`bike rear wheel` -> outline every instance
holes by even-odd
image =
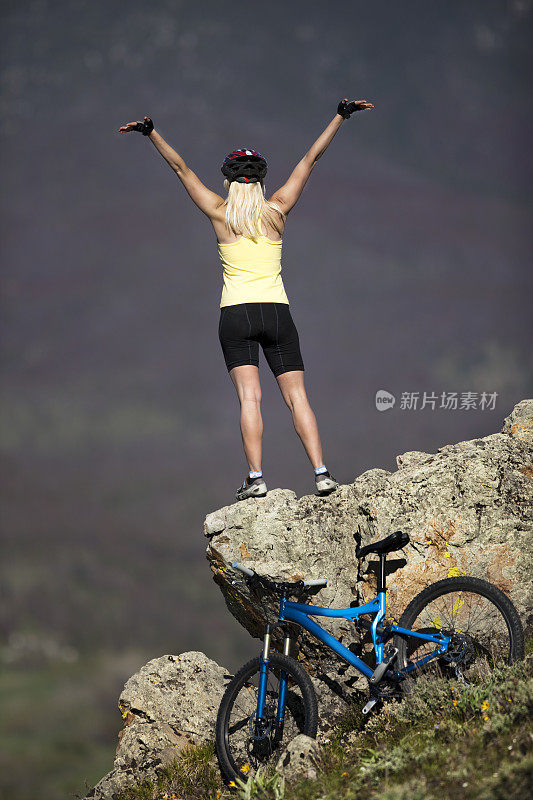
[[[520,618],[512,602],[500,589],[481,579],[466,576],[444,579],[430,585],[412,600],[403,613],[398,623],[400,627],[428,634],[443,633],[452,636],[452,642],[444,654],[413,671],[413,677],[421,673],[436,672],[470,679],[501,664],[509,664],[524,657],[524,637]],[[436,644],[412,637],[395,635],[395,645],[398,649],[397,663],[400,671],[435,651]]]
[[[244,779],[260,771],[268,772],[274,769],[283,749],[295,736],[303,733],[315,739],[318,725],[318,712],[317,699],[311,680],[300,664],[290,657],[272,652],[269,657],[267,687],[262,730],[258,730],[255,723],[260,671],[260,658],[256,657],[242,667],[228,685],[221,701],[216,722],[216,749],[222,772],[228,780],[234,780],[238,777]],[[280,680],[283,671],[287,677],[287,687],[284,726],[280,729],[275,726]]]

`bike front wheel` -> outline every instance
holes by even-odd
[[[481,579],[465,576],[445,579],[430,585],[412,600],[403,613],[398,623],[400,627],[427,634],[443,633],[452,639],[446,652],[413,670],[413,676],[422,672],[437,672],[470,678],[504,664],[509,664],[524,657],[524,637],[520,618],[512,602],[500,589]],[[404,635],[396,635],[394,644],[398,649],[398,666],[400,671],[416,664],[436,650],[436,644]]]
[[[315,739],[318,725],[318,709],[316,695],[310,678],[298,662],[287,656],[272,652],[269,657],[267,686],[264,710],[261,725],[257,725],[256,716],[260,671],[260,658],[256,657],[242,667],[228,685],[221,701],[216,722],[216,750],[222,772],[228,780],[245,779],[261,770],[266,773],[274,769],[283,749],[296,735],[304,734]],[[282,725],[276,724],[280,682],[284,675],[287,683],[284,721]]]

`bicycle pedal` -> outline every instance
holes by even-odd
[[[363,706],[362,713],[363,715],[367,715],[371,710],[374,706],[376,704],[377,700],[376,698],[371,698],[364,707]]]
[[[393,647],[390,652],[376,668],[369,679],[370,684],[374,685],[378,683],[383,677],[388,668],[389,664],[391,663],[398,653],[398,649]]]

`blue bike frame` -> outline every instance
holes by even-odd
[[[280,600],[279,621],[295,622],[308,631],[361,673],[369,679],[374,671],[331,634],[309,617],[316,616],[335,618],[342,618],[355,621],[360,616],[367,614],[376,614],[370,628],[376,657],[376,667],[383,661],[384,643],[376,629],[386,613],[386,594],[383,590],[370,602],[362,606],[344,609],[336,608],[328,608],[292,602],[282,597]],[[387,629],[387,633],[393,632],[434,643],[438,646],[434,652],[408,666],[396,675],[405,675],[445,652],[451,639],[443,634],[423,634],[391,624]],[[261,657],[257,710],[257,719],[261,719],[265,700],[268,671],[268,658]],[[283,725],[286,691],[286,674],[281,673],[276,720],[277,727]]]

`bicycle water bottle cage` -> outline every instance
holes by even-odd
[[[370,553],[374,553],[379,555],[383,555],[401,549],[411,540],[407,533],[400,531],[396,531],[385,538],[374,543],[365,546],[361,548],[357,547],[356,550],[356,557],[360,560]]]

